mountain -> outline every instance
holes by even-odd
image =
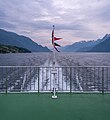
[[[0,44],[0,53],[30,53],[32,52],[24,48],[14,46],[8,45],[4,45]]]
[[[96,45],[97,46],[102,43],[106,41],[106,40],[110,38],[110,35],[108,34],[107,34],[101,39],[93,40],[89,41],[85,41],[75,42],[74,44],[62,47],[61,50],[61,51],[66,52],[88,52],[92,51],[90,52],[94,51],[95,52],[94,50],[96,49],[93,50],[93,47],[94,49]],[[96,51],[98,49],[97,47]],[[100,49],[99,51],[101,51]],[[101,47],[100,48],[101,50]]]
[[[100,43],[95,46],[88,51],[91,52],[110,52],[110,34],[108,34],[103,38],[103,42]]]
[[[29,50],[29,51],[36,52],[50,52],[50,51],[47,47],[43,47],[40,45],[39,45],[33,41],[29,38],[21,35],[19,35],[15,33],[6,31],[2,29],[0,29],[0,44],[7,45],[15,46],[25,48]]]
[[[96,41],[92,40],[94,41],[85,41],[75,42],[74,44],[66,46],[62,48],[61,47],[61,51],[66,52],[71,52],[84,51],[87,49],[88,51],[89,48],[94,46],[99,43],[100,39]]]

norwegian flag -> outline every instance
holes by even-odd
[[[54,37],[54,41],[62,39],[63,38],[58,38]]]
[[[53,24],[52,36],[52,42],[53,46],[56,50],[56,51],[60,52],[57,48],[56,46],[61,47],[60,45],[55,42],[56,41],[61,39],[63,38],[60,38],[54,37],[54,26]]]

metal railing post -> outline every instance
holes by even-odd
[[[40,90],[39,89],[39,66],[38,69],[38,95]]]
[[[6,80],[6,95],[7,93],[7,78]]]
[[[109,87],[108,80],[109,82],[108,77],[108,67],[106,68],[106,72],[107,74],[106,75],[107,87],[106,91],[109,91]]]
[[[70,95],[72,92],[72,68],[70,66]]]
[[[104,94],[104,67],[102,67],[102,94]]]
[[[7,67],[6,69],[6,95],[7,93]]]

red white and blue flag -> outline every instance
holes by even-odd
[[[61,52],[57,49],[57,45],[59,47],[62,47],[60,45],[55,42],[55,41],[63,39],[61,38],[54,37],[54,26],[53,24],[52,36],[52,44],[54,48],[55,49],[57,50],[55,51]]]

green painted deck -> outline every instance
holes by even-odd
[[[73,95],[67,94],[58,94],[58,99],[53,99],[51,98],[51,94],[39,94],[41,95],[35,94],[0,94],[0,120],[110,120],[110,94],[103,94],[105,95],[99,94],[71,94]]]

